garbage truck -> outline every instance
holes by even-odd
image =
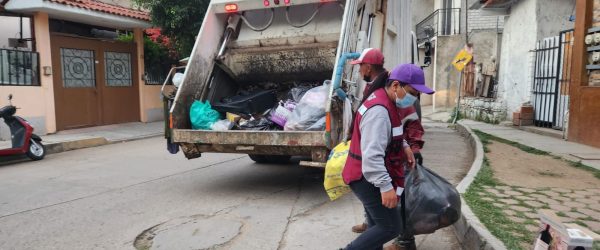
[[[300,165],[323,168],[331,149],[346,138],[353,111],[360,100],[365,83],[359,76],[357,67],[353,67],[348,62],[358,57],[364,48],[380,48],[386,56],[386,67],[390,68],[399,63],[415,62],[416,47],[414,35],[411,31],[410,1],[382,0],[212,0],[209,5],[181,81],[169,107],[166,123],[170,143],[178,145],[188,159],[195,159],[208,152],[247,154],[257,163],[278,163],[288,161],[292,155],[306,158]],[[210,118],[217,113],[219,121],[213,120],[211,124],[195,124]],[[203,105],[204,111],[197,112],[199,105]]]

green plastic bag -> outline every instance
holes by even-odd
[[[194,101],[190,109],[190,117],[193,129],[200,130],[210,130],[212,125],[220,119],[220,115],[217,111],[213,110],[209,102]]]

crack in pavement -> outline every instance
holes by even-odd
[[[94,197],[113,192],[127,189],[133,187],[153,182],[188,173],[216,166],[245,158],[246,156],[235,158],[219,162],[196,168],[172,174],[149,180],[141,182],[136,183],[122,187],[110,189],[97,193],[73,199],[56,203],[17,212],[0,216],[0,220],[6,218],[16,215],[35,211],[44,209],[69,203]]]
[[[286,240],[289,227],[289,226],[292,221],[294,213],[302,192],[302,189],[305,176],[303,175],[299,180],[297,185],[298,189],[294,202],[290,210],[290,213],[287,218],[287,224],[286,222],[285,228],[282,234],[280,241],[279,241],[277,250],[281,250],[286,244]]]

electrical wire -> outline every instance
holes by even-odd
[[[274,18],[274,8],[271,8],[271,15],[269,20],[265,26],[263,27],[258,28],[252,25],[246,18],[243,13],[241,14],[240,15],[241,18],[246,25],[251,29],[258,32],[263,31],[270,27],[272,25]]]
[[[289,17],[289,13],[290,7],[286,7],[286,19],[288,23],[289,24],[294,27],[296,28],[300,28],[304,27],[314,20],[314,19],[318,13],[319,13],[320,9],[323,5],[319,5],[310,18],[305,22],[299,25],[292,23]]]

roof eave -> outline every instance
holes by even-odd
[[[105,27],[124,29],[137,28],[146,28],[151,27],[151,23],[140,19],[112,14],[91,10],[81,8],[67,5],[40,0],[30,0],[28,1],[10,1],[5,4],[5,9],[8,11],[20,13],[27,13],[44,12],[48,13],[50,17],[65,20]]]

